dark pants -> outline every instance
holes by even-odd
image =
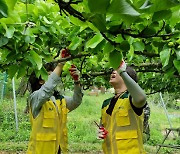
[[[59,145],[59,149],[57,154],[61,154],[61,150]]]

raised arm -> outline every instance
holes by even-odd
[[[74,92],[72,97],[65,96],[65,97],[67,104],[67,108],[71,111],[75,109],[81,104],[83,95],[81,86],[80,85],[80,74],[78,70],[75,65],[71,65],[71,68],[69,70],[72,77],[74,81]]]
[[[60,77],[59,77],[62,71],[63,66],[62,64],[58,64],[54,71],[51,74],[48,78],[48,80],[42,85],[40,89],[34,92],[30,95],[29,100],[31,106],[33,117],[35,118],[39,113],[43,104],[48,100],[49,100],[52,95],[53,95],[54,91],[55,88],[60,81]]]
[[[55,88],[60,81],[60,77],[63,67],[65,63],[65,62],[61,63],[58,63],[56,67],[49,77],[48,76],[48,80],[42,85],[40,89],[36,91],[31,94],[28,100],[30,103],[31,108],[34,119],[39,113],[43,104],[48,100],[49,100],[52,95],[53,95],[54,91]],[[61,52],[61,58],[64,58],[69,56],[71,55],[67,54],[67,49],[63,49]]]
[[[140,108],[144,106],[146,102],[146,95],[145,93],[139,85],[127,74],[126,69],[126,65],[124,61],[123,60],[118,70],[118,72],[124,81],[125,84],[128,90],[129,91],[132,98],[132,102],[135,107]]]

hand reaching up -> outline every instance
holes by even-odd
[[[120,75],[121,73],[126,71],[126,67],[127,67],[125,62],[126,61],[122,60],[119,67],[118,67],[117,71]]]
[[[63,59],[61,58],[66,58],[71,56],[71,55],[68,49],[66,48],[64,49],[63,50],[62,48],[60,58]],[[62,62],[61,63],[61,64],[65,64],[66,61]]]
[[[80,79],[80,73],[76,66],[75,65],[71,65],[71,66],[70,70],[69,68],[70,74],[75,82],[78,82]]]

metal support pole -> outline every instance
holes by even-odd
[[[160,99],[165,112],[167,118],[171,129],[172,129],[172,124],[169,117],[168,112],[166,108],[166,106],[163,100],[161,92],[160,93]],[[173,132],[174,137],[176,137],[174,133]]]
[[[15,120],[16,126],[16,130],[18,133],[18,119],[17,114],[16,101],[15,87],[15,82],[13,77],[12,82],[13,90],[14,104]]]

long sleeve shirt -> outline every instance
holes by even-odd
[[[28,99],[28,101],[30,104],[31,109],[33,117],[36,118],[40,111],[43,104],[50,99],[55,103],[55,97],[53,95],[55,89],[57,85],[61,80],[61,79],[56,73],[52,72],[50,76],[49,76],[47,81],[43,84],[39,90],[33,92]],[[64,96],[65,99],[67,104],[67,108],[71,111],[78,107],[81,104],[83,95],[81,88],[79,85],[75,85],[74,88],[74,92],[72,97],[66,96]]]

